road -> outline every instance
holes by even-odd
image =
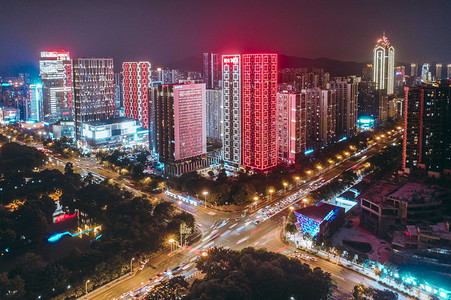
[[[274,207],[279,202],[280,208],[266,220],[258,210],[243,217],[241,213],[227,213],[219,211],[206,210],[200,206],[195,207],[183,202],[179,202],[170,197],[164,196],[164,200],[173,201],[183,209],[193,214],[203,233],[202,240],[193,245],[189,245],[178,250],[171,256],[164,254],[150,261],[153,267],[147,266],[141,271],[127,279],[111,287],[106,286],[88,295],[88,299],[109,299],[118,298],[125,293],[135,290],[166,269],[171,269],[182,264],[187,264],[208,249],[215,246],[239,250],[246,247],[264,248],[268,250],[287,255],[296,251],[294,247],[285,244],[280,238],[285,218],[290,211],[289,207],[294,204],[302,205],[302,200],[309,190],[309,184],[317,178],[313,178],[312,180],[302,185],[297,189],[278,197],[274,197],[272,203],[265,203],[261,205]],[[361,282],[380,289],[384,288],[373,280],[363,277],[359,274],[319,258],[318,262],[309,262],[313,267],[317,266],[332,274],[333,279],[338,288],[334,292],[350,296],[354,286]],[[322,180],[327,181],[334,178],[351,167],[362,164],[364,160],[375,154],[391,140],[385,143],[374,147],[356,157],[347,160],[322,174]],[[290,196],[294,201],[287,201]]]
[[[188,245],[171,253],[167,251],[152,258],[145,268],[113,284],[106,285],[88,294],[84,299],[111,299],[118,298],[125,293],[135,290],[163,271],[184,264],[191,265],[184,271],[188,271],[194,267],[192,261],[203,252],[214,246],[223,247],[238,250],[247,247],[264,248],[268,250],[287,255],[295,251],[295,247],[285,244],[280,238],[282,229],[290,206],[295,204],[302,205],[302,200],[310,190],[319,187],[309,185],[321,176],[321,182],[327,182],[353,166],[361,164],[365,159],[377,153],[383,147],[392,142],[388,137],[375,146],[355,157],[348,159],[306,182],[295,189],[283,195],[275,195],[271,202],[260,202],[256,210],[243,217],[242,212],[230,213],[212,210],[178,201],[168,196],[161,196],[164,200],[171,201],[184,210],[191,213],[195,216],[198,228],[203,233],[200,241],[192,245]],[[325,260],[320,259],[316,262],[309,261],[313,268],[317,266],[330,273],[337,287],[333,295],[340,294],[345,297],[350,295],[354,286],[361,282],[377,288],[382,288],[377,282],[363,277],[359,274]],[[126,182],[120,179],[117,173],[99,166],[94,158],[81,158],[72,160],[74,164],[74,171],[84,174],[91,173],[96,177],[103,179],[108,178],[137,194],[141,193]],[[70,160],[58,157],[53,157],[51,162],[46,166],[63,170],[65,165]],[[276,209],[270,217],[262,216],[260,207],[268,206],[275,208],[278,203],[280,209]]]

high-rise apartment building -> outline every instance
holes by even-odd
[[[220,79],[221,77],[219,55],[216,53],[203,53],[203,74],[204,80],[206,84],[207,89],[214,89],[220,87]]]
[[[421,78],[422,82],[427,83],[431,83],[432,81],[432,76],[430,70],[430,64],[426,63],[422,66]]]
[[[206,166],[206,160],[201,157],[206,151],[206,94],[205,83],[200,84],[170,85],[159,85],[151,90],[152,101],[155,111],[155,135],[154,140],[150,142],[156,144],[150,148],[155,148],[160,162],[164,164],[164,174],[167,176],[177,176]]]
[[[26,120],[28,121],[32,121],[39,122],[43,121],[43,92],[42,85],[40,84],[33,84],[28,86],[29,91],[29,95],[28,102],[26,106]]]
[[[419,86],[405,87],[404,112],[403,162],[402,165],[403,169],[407,174],[413,169],[423,169],[432,172],[441,172],[445,169],[451,169],[451,91],[450,82],[442,81],[441,83],[425,84]]]
[[[307,98],[306,104],[307,108],[307,139],[306,146],[308,150],[315,150],[330,144],[336,141],[336,107],[336,90],[323,90],[319,88],[312,88],[305,91]]]
[[[79,59],[73,59],[74,100],[75,104],[75,127],[76,139],[79,141],[82,135],[81,130],[83,123],[88,122],[105,120],[114,117],[114,79],[113,58],[81,58]]]
[[[435,74],[436,80],[441,80],[442,78],[442,66],[444,66],[440,63],[437,63],[436,66]]]
[[[306,151],[306,93],[305,90],[300,93],[296,93],[285,91],[277,94],[278,100],[278,118],[277,122],[278,134],[278,158],[279,162],[290,164],[295,163],[296,154],[303,153]]]
[[[149,102],[148,98],[149,94],[148,90],[151,82],[151,66],[150,62],[124,62],[122,65],[123,81],[122,85],[124,98],[124,107],[125,117],[139,121],[140,126],[145,129],[149,129]]]
[[[395,88],[396,92],[402,91],[405,83],[406,81],[405,79],[406,75],[405,66],[399,66],[395,68],[395,77],[394,75],[395,83]]]
[[[278,156],[277,143],[277,78],[278,74],[277,67],[277,54],[244,54],[242,64],[242,114],[241,118],[242,122],[242,162],[245,167],[258,170],[266,170],[277,165]]]
[[[447,67],[447,79],[451,79],[451,64],[448,64]]]
[[[388,95],[394,94],[394,58],[395,52],[394,47],[390,43],[390,42],[384,33],[383,38],[378,40],[376,45],[373,51],[374,53],[373,74],[373,78],[375,85],[376,90],[386,90]]]
[[[43,86],[43,111],[45,119],[50,122],[55,122],[61,119],[73,119],[73,99],[72,76],[72,65],[70,56],[68,51],[45,51],[41,53],[41,58],[39,62],[40,70],[40,74]]]
[[[337,78],[330,83],[330,89],[335,90],[337,107],[336,112],[336,138],[339,139],[351,137],[357,133],[358,100],[358,86],[360,78],[353,76],[355,77],[341,78]]]
[[[123,102],[123,73],[121,72],[119,73],[115,73],[114,76],[114,101],[115,117],[124,117],[125,115],[124,107]]]
[[[223,109],[222,100],[222,90],[218,88],[216,89],[206,89],[206,105],[207,127],[207,138],[214,140],[222,140],[223,136],[223,124],[222,113]]]
[[[411,74],[410,72],[411,77],[417,77],[418,75],[418,64],[414,63],[411,63],[410,68],[411,66]]]
[[[223,149],[224,161],[228,164],[238,167],[241,163],[241,130],[242,126],[241,117],[241,56],[238,54],[234,55],[222,55],[222,71],[223,93]]]

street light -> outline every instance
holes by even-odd
[[[288,208],[292,211],[295,209],[293,208],[295,207],[291,206]]]
[[[311,170],[307,170],[306,172],[309,176],[312,172]]]
[[[296,186],[300,185],[299,184],[300,178],[299,176],[295,176],[294,178],[296,182]]]
[[[288,185],[288,183],[287,182],[283,182],[284,189],[284,193],[286,193],[286,189]]]
[[[270,202],[272,199],[272,193],[274,193],[274,190],[273,189],[269,189],[268,191],[270,196]]]
[[[208,191],[205,191],[201,193],[204,195],[205,205],[205,209],[206,207],[206,202],[207,204],[206,198],[208,194]]]
[[[306,202],[307,204],[308,200],[309,199],[305,198],[301,201],[304,203],[304,207],[306,207]]]
[[[10,135],[8,136],[9,142],[10,144],[11,141],[11,136]]]
[[[257,206],[257,202],[259,198],[257,197],[259,196],[254,196],[253,199],[255,201],[251,206],[251,210],[254,205],[256,207]]]
[[[135,258],[133,257],[130,262],[131,274],[132,274],[133,270],[133,266],[132,263],[134,259],[135,261]]]
[[[169,242],[171,245],[171,254],[173,251],[173,244],[175,241],[175,240],[171,238],[170,240],[169,238]]]
[[[85,294],[88,294],[88,289],[87,291],[88,287],[88,283],[91,281],[89,280],[87,280],[85,286]]]

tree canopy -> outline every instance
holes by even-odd
[[[247,248],[240,251],[229,250],[221,248],[214,248],[209,251],[207,256],[201,258],[197,263],[197,268],[205,274],[205,278],[196,280],[192,285],[186,299],[288,299],[293,298],[310,300],[327,299],[331,293],[331,279],[330,274],[318,268],[311,269],[309,265],[305,264],[298,260],[292,259],[283,255],[261,249]]]

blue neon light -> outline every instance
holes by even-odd
[[[95,239],[96,240],[100,238],[101,236],[102,238],[102,234],[98,235]]]
[[[337,142],[339,142],[347,140],[347,137],[344,137],[342,138]]]
[[[76,232],[78,233],[73,234],[68,231],[61,233],[56,233],[51,236],[48,238],[48,242],[49,242],[53,243],[58,241],[65,235],[70,235],[71,237],[75,237],[81,235],[82,235],[89,232],[93,230],[92,228],[85,230],[81,232]]]
[[[13,86],[11,84],[7,83],[2,83],[3,88],[4,87],[6,87]]]
[[[307,150],[303,153],[306,155],[313,153],[315,151],[312,149],[308,149],[310,150]]]

